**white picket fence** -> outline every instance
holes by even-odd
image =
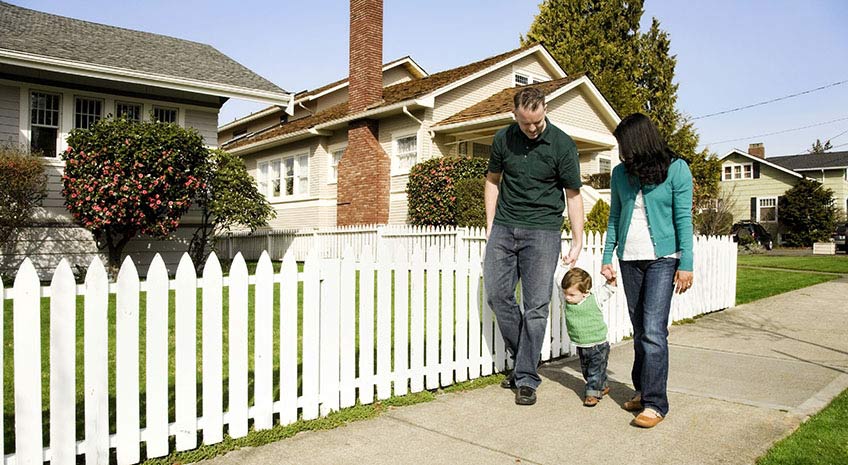
[[[221,442],[225,432],[235,439],[246,435],[250,425],[259,430],[315,418],[352,405],[442,387],[504,370],[509,363],[493,315],[485,302],[480,249],[459,240],[455,248],[430,246],[429,250],[381,247],[376,257],[368,246],[359,255],[349,245],[338,258],[322,258],[316,247],[299,273],[293,251],[285,256],[279,273],[274,273],[270,256],[263,252],[254,275],[249,277],[244,258],[237,253],[226,277],[214,253],[198,278],[188,256],[184,256],[172,281],[160,256],[155,257],[145,281],[140,280],[132,260],[125,260],[115,283],[110,283],[99,259],[90,263],[84,284],[77,285],[67,261],[59,263],[49,287],[42,287],[29,259],[20,267],[11,290],[0,284],[0,298],[13,300],[14,392],[14,453],[5,455],[5,464],[73,464],[81,454],[87,464],[107,464],[113,448],[119,464],[139,463],[144,442],[148,459],[169,454],[169,440],[173,435],[178,452],[198,447],[199,433],[205,445]],[[672,321],[732,306],[735,300],[736,246],[729,238],[695,238],[695,284],[689,292],[673,299]],[[562,318],[560,294],[555,287],[542,360],[574,353]],[[604,310],[611,342],[617,342],[631,333],[623,290],[618,292]],[[115,294],[115,423],[110,426],[108,318],[110,294]],[[84,434],[76,435],[76,345],[84,345]],[[49,373],[42,373],[40,298],[50,298]],[[175,400],[169,405],[169,298],[175,304]],[[599,280],[601,250],[595,237],[581,255],[580,264]],[[254,315],[254,363],[252,373],[248,361],[248,314]],[[76,298],[84,299],[84,340],[77,341]],[[43,443],[42,396],[49,396],[49,441]],[[198,291],[202,293],[201,324],[201,360],[197,360]],[[274,354],[273,327],[278,313],[279,352]],[[146,296],[145,321],[140,320],[140,296]],[[146,336],[143,361],[139,344],[142,325]],[[278,386],[274,386],[274,358],[279,360]],[[201,416],[198,411],[197,382],[202,385]],[[228,409],[224,411],[224,383],[228,383]],[[49,392],[42,392],[42,377],[49,377]],[[302,344],[298,349],[298,316],[301,320]],[[303,283],[302,305],[298,306],[298,286]],[[144,366],[146,385],[140,385],[140,368]],[[228,338],[228,353],[223,353],[224,330]],[[169,422],[169,407],[175,410],[175,422]],[[252,376],[252,404],[247,387]],[[272,308],[276,293],[280,307]],[[252,309],[248,304],[251,292],[254,297]],[[226,356],[228,372],[222,371]],[[140,394],[146,401],[142,412]]]

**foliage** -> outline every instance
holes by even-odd
[[[270,204],[259,191],[253,179],[249,174],[240,158],[223,150],[216,149],[209,151],[209,158],[202,175],[202,183],[206,187],[199,190],[195,202],[201,210],[202,219],[200,225],[195,232],[189,245],[189,253],[197,270],[201,269],[211,251],[214,237],[222,232],[228,231],[233,227],[242,227],[252,231],[267,224],[268,220],[274,217],[274,212]]]
[[[816,139],[816,141],[811,147],[808,151],[808,153],[813,154],[818,154],[826,152],[832,149],[832,145],[830,140],[826,140],[823,145],[820,139]]]
[[[600,173],[588,174],[583,176],[584,183],[587,184],[596,189],[609,189],[611,180],[611,173],[607,172],[608,173]]]
[[[821,183],[810,179],[802,179],[796,185],[785,192],[784,196],[780,198],[778,207],[780,224],[786,228],[785,240],[787,245],[807,247],[816,242],[829,240],[836,224],[836,210],[834,203],[833,191],[823,187]]]
[[[480,178],[485,176],[487,168],[487,160],[475,158],[445,157],[439,157],[422,162],[414,166],[410,171],[407,187],[409,222],[414,225],[457,225],[456,206],[456,184],[460,179]]]
[[[688,162],[693,179],[693,206],[700,205],[710,200],[719,198],[720,187],[721,161],[716,157],[704,150],[703,151],[695,153],[690,156],[681,156]]]
[[[114,274],[120,265],[121,253],[127,242],[138,234],[164,238],[177,229],[181,216],[187,212],[198,190],[204,187],[202,177],[206,169],[207,151],[199,134],[194,129],[185,129],[173,124],[151,122],[133,123],[127,119],[102,119],[88,129],[75,129],[68,138],[68,149],[61,155],[65,163],[65,172],[62,179],[66,206],[77,223],[92,232],[101,249],[107,249],[110,269]]]
[[[736,188],[727,190],[720,190],[717,198],[705,200],[696,205],[696,210],[693,216],[693,224],[696,234],[707,235],[727,235],[731,233],[734,218],[732,212],[736,205],[734,193]]]
[[[610,211],[610,206],[603,200],[598,200],[593,207],[587,216],[584,228],[585,232],[594,232],[603,233],[607,231],[608,222]]]
[[[455,187],[456,199],[456,222],[457,226],[466,227],[475,227],[486,228],[486,217],[484,197],[485,182],[485,178],[470,178],[457,180]]]
[[[6,245],[7,241],[11,241],[16,230],[28,224],[36,208],[46,196],[46,177],[41,157],[30,156],[25,147],[11,146],[0,146],[0,202],[0,246]]]
[[[570,235],[572,230],[570,220],[568,217],[564,217],[560,232],[564,232]]]
[[[676,56],[670,53],[670,39],[656,18],[652,19],[651,25],[647,32],[640,31],[644,0],[544,0],[539,7],[539,11],[522,43],[543,42],[569,75],[588,71],[593,82],[621,117],[638,111],[650,117],[667,141],[670,148],[689,162],[696,188],[696,201],[716,195],[718,188],[720,163],[706,151],[695,153],[699,140],[691,121],[676,108],[678,85],[674,83]]]

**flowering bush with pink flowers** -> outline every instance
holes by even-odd
[[[457,198],[456,185],[459,180],[464,179],[484,178],[487,170],[487,160],[475,158],[445,157],[440,157],[425,161],[414,166],[410,171],[407,187],[408,207],[408,222],[415,225],[431,225],[452,226],[457,224]]]
[[[108,250],[110,266],[115,271],[120,264],[121,252],[128,241],[139,233],[164,238],[177,229],[181,216],[187,212],[198,191],[204,184],[208,152],[200,135],[194,129],[185,129],[173,124],[150,122],[135,123],[122,119],[103,119],[88,129],[73,130],[68,138],[68,148],[62,155],[65,165],[63,180],[63,192],[66,206],[77,223],[92,232],[100,247]]]

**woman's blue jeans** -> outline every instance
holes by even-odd
[[[653,409],[664,416],[668,413],[667,383],[668,375],[668,323],[671,301],[674,290],[674,278],[679,263],[678,259],[665,257],[653,260],[620,261],[620,267],[622,280],[634,333],[633,337],[635,357],[631,375],[635,390],[641,393],[642,403],[644,407]]]
[[[527,386],[536,389],[541,382],[537,369],[546,329],[553,284],[553,276],[557,262],[560,258],[561,240],[559,231],[524,229],[495,224],[490,232],[484,262],[484,279],[487,300],[494,313],[506,347],[515,361],[513,375],[516,386]],[[523,314],[515,297],[516,286],[520,278],[522,301],[524,309]]]

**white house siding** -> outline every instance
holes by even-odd
[[[404,193],[400,193],[396,194],[391,194],[390,199],[390,207],[388,224],[406,224],[407,222],[408,205],[407,200],[407,195]]]
[[[587,94],[580,86],[562,95],[548,103],[548,114],[551,119],[555,121],[606,134],[610,134],[615,129],[607,124],[593,108],[587,99]]]
[[[549,72],[541,63],[538,59],[536,53],[527,57],[525,57],[519,60],[513,65],[514,71],[524,71],[535,77],[549,80],[553,78]]]
[[[195,109],[186,109],[185,116],[185,126],[197,129],[200,134],[203,138],[205,145],[212,147],[217,147],[217,134],[218,114],[218,110],[202,111]]]
[[[337,193],[337,182],[329,182],[329,171],[330,155],[331,151],[341,147],[346,147],[347,143],[347,129],[335,130],[333,135],[325,138],[325,153],[324,157],[323,168],[318,177],[320,181],[318,186],[319,198],[324,199],[336,199]],[[335,211],[333,217],[335,220]]]
[[[269,226],[273,228],[296,228],[329,227],[336,225],[336,216],[335,214],[336,204],[335,200],[325,201],[314,199],[307,199],[307,200],[287,202],[280,204],[272,204],[275,210],[277,216],[269,222]]]
[[[16,86],[0,84],[0,143],[19,144],[20,119],[20,89]]]

